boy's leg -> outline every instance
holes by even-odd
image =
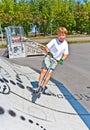
[[[44,89],[48,82],[52,74],[52,70],[51,69],[47,76],[42,86],[43,90]]]
[[[40,86],[41,83],[47,71],[47,68],[43,68],[39,77],[39,81],[38,85]]]
[[[57,62],[52,60],[52,62],[51,62],[51,58],[47,55],[44,59],[42,63],[42,67],[43,68],[39,77],[39,83],[38,83],[38,87],[36,91],[37,95],[39,92],[42,92],[48,82],[52,74],[52,68],[54,70],[57,64]],[[44,77],[44,76],[46,76]],[[51,70],[50,69],[51,69]],[[49,70],[50,70],[50,71]],[[49,72],[48,72],[49,71]],[[45,81],[44,81],[45,80]]]
[[[38,93],[43,91],[43,89],[41,85],[45,75],[47,71],[47,68],[43,68],[41,71],[39,78],[38,87],[39,88],[36,88],[34,93],[37,93],[38,95]]]
[[[36,91],[34,92],[37,94],[41,93],[41,91],[42,93],[44,89],[50,78],[52,74],[52,70],[51,69],[49,73],[48,73],[46,78],[44,82],[43,81],[43,85],[42,82],[44,77],[48,70],[45,68],[43,69],[42,69],[39,79],[38,87]],[[42,87],[41,85],[42,83]]]

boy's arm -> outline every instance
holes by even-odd
[[[58,63],[60,63],[62,65],[65,59],[67,59],[68,55],[69,54],[64,54],[61,59],[60,59]]]
[[[46,45],[45,47],[45,51],[48,53],[50,51],[48,47]]]
[[[63,62],[65,59],[67,59],[68,55],[69,54],[64,54],[62,57]]]

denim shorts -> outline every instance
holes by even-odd
[[[52,62],[51,70],[54,70],[56,68],[57,64],[58,64],[56,60],[48,55],[46,55],[43,60],[42,63],[42,69],[45,68],[46,68],[48,69],[50,66]]]

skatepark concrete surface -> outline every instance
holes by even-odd
[[[7,58],[5,54],[6,50],[1,48],[0,53],[0,130],[90,130],[90,43],[84,43],[82,44],[69,44],[70,54],[68,58],[64,63],[64,65],[58,65],[46,87],[43,94],[37,96],[32,93],[31,90],[32,87],[36,87],[38,83],[38,80],[41,68],[41,64],[43,57],[44,56],[34,56],[22,58],[15,58],[11,59]]]

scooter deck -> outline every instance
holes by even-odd
[[[45,90],[41,93],[36,94],[34,88],[33,87],[27,86],[27,90],[32,93],[32,94],[37,95],[41,94],[49,96],[55,96],[53,97],[57,96],[49,90],[47,90],[47,93]]]

